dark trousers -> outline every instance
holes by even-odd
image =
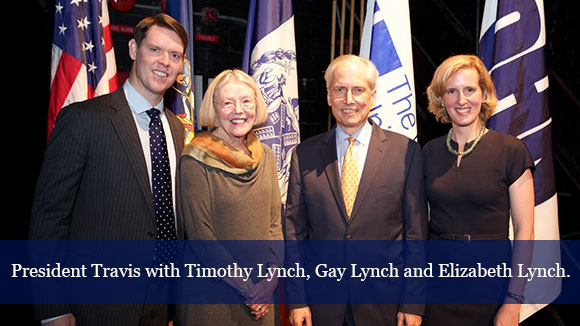
[[[352,308],[353,307],[349,304],[347,304],[343,326],[355,326],[354,316]]]

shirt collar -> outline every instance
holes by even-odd
[[[138,115],[152,108],[150,103],[130,84],[129,80],[126,80],[123,86],[124,91],[130,108],[136,115]],[[161,114],[165,113],[164,112],[164,102],[162,97],[160,102],[153,107],[160,110]]]
[[[341,127],[337,125],[335,129],[336,131],[336,138],[339,144],[343,144],[346,140],[346,138],[351,137],[355,138],[357,143],[360,143],[361,145],[368,146],[370,142],[370,140],[372,133],[372,127],[371,123],[367,120],[360,129],[351,136],[345,133]]]

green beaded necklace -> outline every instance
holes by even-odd
[[[482,127],[480,132],[476,139],[474,140],[473,144],[468,150],[464,151],[457,151],[451,147],[450,141],[451,141],[452,134],[453,128],[450,129],[447,135],[446,140],[446,146],[448,151],[452,154],[458,156],[460,155],[464,157],[471,153],[474,149],[485,133],[486,129],[484,124],[482,122]]]

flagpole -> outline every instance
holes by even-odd
[[[346,0],[342,0],[341,11],[340,30],[340,41],[339,46],[340,46],[339,50],[339,54],[342,55],[344,54],[344,33],[346,9]]]
[[[364,14],[365,14],[364,10],[365,4],[365,0],[361,0],[360,4],[359,27],[360,25],[359,46],[360,48],[360,43],[362,43],[362,38],[364,26]]]
[[[481,27],[480,16],[481,16],[480,9],[480,0],[477,0],[476,3],[476,20],[475,25],[476,23],[475,30],[475,53],[478,53],[479,51],[479,36],[481,31]]]
[[[354,28],[354,10],[355,0],[351,0],[350,11],[350,17],[349,36],[349,49],[348,53],[351,54],[352,54],[353,50],[353,46]]]
[[[335,40],[336,36],[336,21],[337,17],[336,13],[337,7],[337,0],[333,0],[332,3],[332,11],[331,18],[332,16],[331,25],[331,43],[330,58],[329,62],[330,62],[334,59],[336,50],[335,51],[336,44]],[[327,115],[327,130],[331,130],[331,112],[332,111],[328,110]]]
[[[330,61],[334,60],[336,41],[335,43],[336,33],[336,18],[337,0],[333,0],[332,3],[332,11],[331,32],[331,44]]]

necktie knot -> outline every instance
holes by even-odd
[[[160,111],[159,110],[155,108],[152,108],[146,111],[146,112],[149,117],[150,117],[151,121],[152,122],[159,117],[160,113]]]

